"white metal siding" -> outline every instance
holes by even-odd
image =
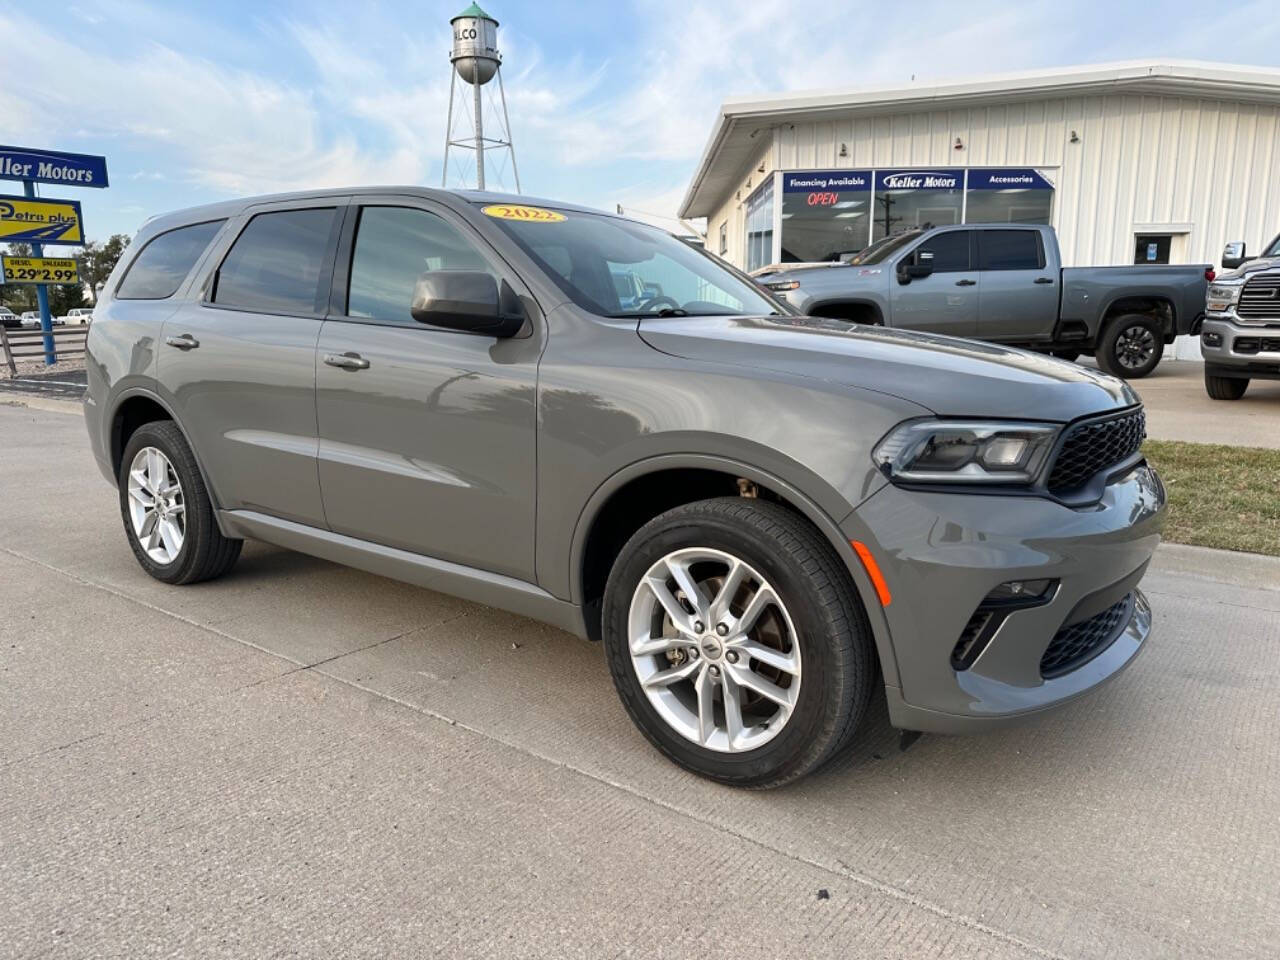
[[[1131,263],[1135,231],[1160,232],[1161,225],[1183,225],[1188,230],[1185,245],[1174,244],[1188,262],[1217,263],[1224,242],[1243,238],[1254,252],[1280,230],[1280,122],[1276,106],[1228,101],[1155,96],[1115,96],[1015,101],[1002,105],[782,124],[776,130],[776,149],[766,146],[749,173],[753,189],[762,179],[756,168],[763,159],[767,170],[928,166],[1030,166],[1043,168],[1056,184],[1053,215],[1066,265]],[[710,218],[708,235],[716,238],[719,223],[729,217],[729,260],[740,265],[744,254],[741,203],[750,191],[743,189],[741,201],[730,194]],[[840,144],[846,144],[848,156],[839,157]],[[1073,129],[1081,142],[1068,142]],[[958,136],[964,149],[953,149]]]

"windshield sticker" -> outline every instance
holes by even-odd
[[[567,219],[563,214],[550,210],[533,206],[500,204],[482,207],[482,213],[492,218],[532,222],[550,223],[562,222]]]

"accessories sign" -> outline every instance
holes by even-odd
[[[27,242],[33,243],[83,245],[84,239],[80,202],[71,200],[55,200],[8,196],[0,196],[0,243]]]
[[[37,182],[97,188],[109,187],[105,157],[0,145],[0,178],[26,180]]]

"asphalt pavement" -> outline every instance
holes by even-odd
[[[0,404],[0,941],[0,957],[404,957],[748,957],[1231,958],[1280,956],[1280,560],[1162,546],[1145,583],[1157,617],[1153,641],[1131,669],[1092,697],[1026,726],[976,738],[924,737],[902,753],[878,699],[855,747],[830,769],[779,791],[747,792],[711,785],[666,763],[631,726],[613,693],[601,649],[525,619],[256,543],[228,578],[194,587],[172,588],[144,576],[124,541],[115,495],[93,465],[79,416]]]

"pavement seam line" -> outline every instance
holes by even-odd
[[[646,795],[627,785],[568,762],[512,742],[447,715],[315,668],[315,673],[330,680],[379,698],[549,764],[566,770],[771,853],[845,879],[881,895],[929,913],[946,921],[1024,950],[1044,960],[1070,960],[1064,955],[1052,952],[974,918],[949,909],[912,893],[839,865],[832,865],[781,849],[656,797]],[[0,551],[48,569],[85,586],[99,590],[157,613],[295,665],[294,669],[265,680],[270,681],[318,667],[327,661],[307,664],[133,596],[112,587],[95,582],[8,547],[0,547]]]

